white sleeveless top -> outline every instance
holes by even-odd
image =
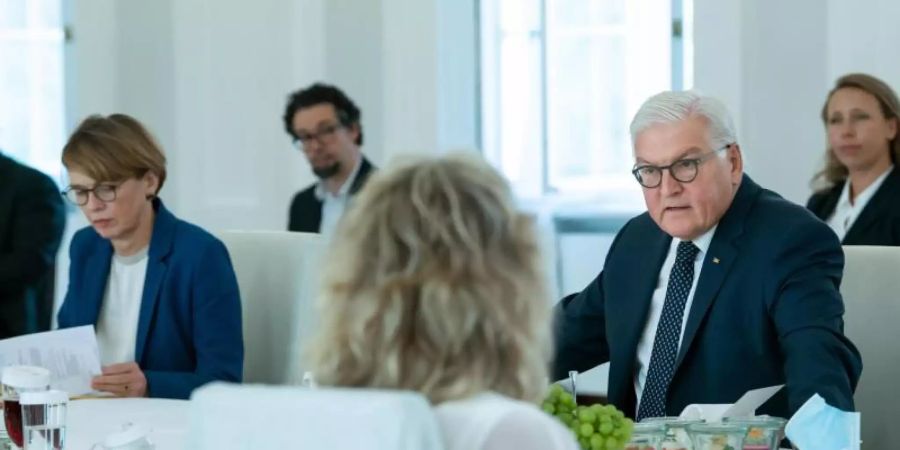
[[[531,404],[491,392],[487,392],[467,399],[445,402],[435,407],[435,413],[444,436],[445,450],[579,450],[574,434],[555,419]]]

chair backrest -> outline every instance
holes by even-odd
[[[245,350],[244,381],[250,383],[284,384],[300,382],[302,375],[301,345],[314,329],[316,322],[315,299],[318,291],[324,244],[323,238],[317,234],[288,232],[242,231],[229,231],[216,233],[226,246],[232,259],[240,290],[243,314],[243,331]]]
[[[900,352],[897,345],[900,340],[900,328],[896,325],[900,317],[900,247],[844,246],[846,261],[841,291],[845,304],[845,333],[859,349],[863,360],[863,371],[854,398],[857,410],[861,412],[861,419],[863,448],[876,449],[891,448],[900,442],[900,428],[894,423],[899,404],[895,389],[900,376]]]
[[[442,450],[443,444],[440,430],[432,408],[424,397],[415,392],[360,389],[310,389],[299,387],[287,387],[236,385],[215,383],[194,391],[189,414],[190,428],[187,448],[199,450],[240,449],[281,449],[285,448],[344,450]]]

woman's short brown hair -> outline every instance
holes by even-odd
[[[92,178],[97,182],[112,182],[141,177],[148,172],[154,173],[159,179],[157,194],[162,187],[166,177],[166,159],[160,146],[146,128],[138,121],[132,117],[124,114],[113,114],[108,117],[93,115],[85,119],[71,135],[62,152],[62,163],[69,170],[77,170]]]
[[[551,330],[550,307],[533,219],[518,210],[507,182],[482,160],[463,155],[415,160],[377,172],[357,197],[340,224],[325,271],[319,331],[310,349],[313,373],[325,385],[418,390],[435,403],[466,397],[490,390],[518,399],[538,401],[547,389]]]
[[[842,76],[838,79],[828,95],[821,111],[821,118],[827,129],[828,121],[828,105],[835,92],[844,88],[854,88],[862,90],[875,97],[879,103],[882,114],[887,119],[900,120],[900,102],[892,88],[883,81],[870,75],[861,73],[853,73]],[[813,177],[813,185],[820,190],[826,190],[846,180],[849,174],[848,169],[838,160],[829,144],[827,143],[825,167]],[[900,160],[900,137],[895,136],[889,145],[890,158],[896,166]],[[896,124],[900,128],[900,121]]]

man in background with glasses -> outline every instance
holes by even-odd
[[[759,186],[743,172],[742,154],[729,113],[719,101],[690,91],[660,93],[645,102],[630,125],[635,159],[633,174],[642,189],[648,212],[629,221],[614,239],[601,273],[583,292],[566,297],[557,307],[555,378],[563,378],[569,370],[583,371],[610,361],[608,400],[631,417],[678,416],[689,403],[714,404],[734,403],[748,390],[778,385],[787,385],[757,412],[788,418],[816,392],[837,408],[853,410],[853,395],[862,367],[860,354],[843,333],[843,302],[838,290],[843,268],[843,254],[838,240],[830,228],[802,208]]]
[[[49,329],[53,310],[54,263],[65,225],[65,212],[57,187],[51,178],[0,153],[0,339]]]
[[[317,83],[290,95],[283,118],[286,131],[291,137],[296,148],[304,154],[319,181],[295,195],[290,207],[288,231],[321,233],[330,236],[347,205],[350,198],[362,187],[374,167],[362,154],[363,132],[360,119],[361,113],[356,104],[337,87]]]

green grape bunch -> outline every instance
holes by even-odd
[[[612,405],[601,405],[581,406],[577,405],[573,395],[566,391],[560,384],[553,384],[550,389],[542,404],[542,409],[559,420],[573,432],[583,450],[623,450],[625,445],[630,440],[634,423]]]

